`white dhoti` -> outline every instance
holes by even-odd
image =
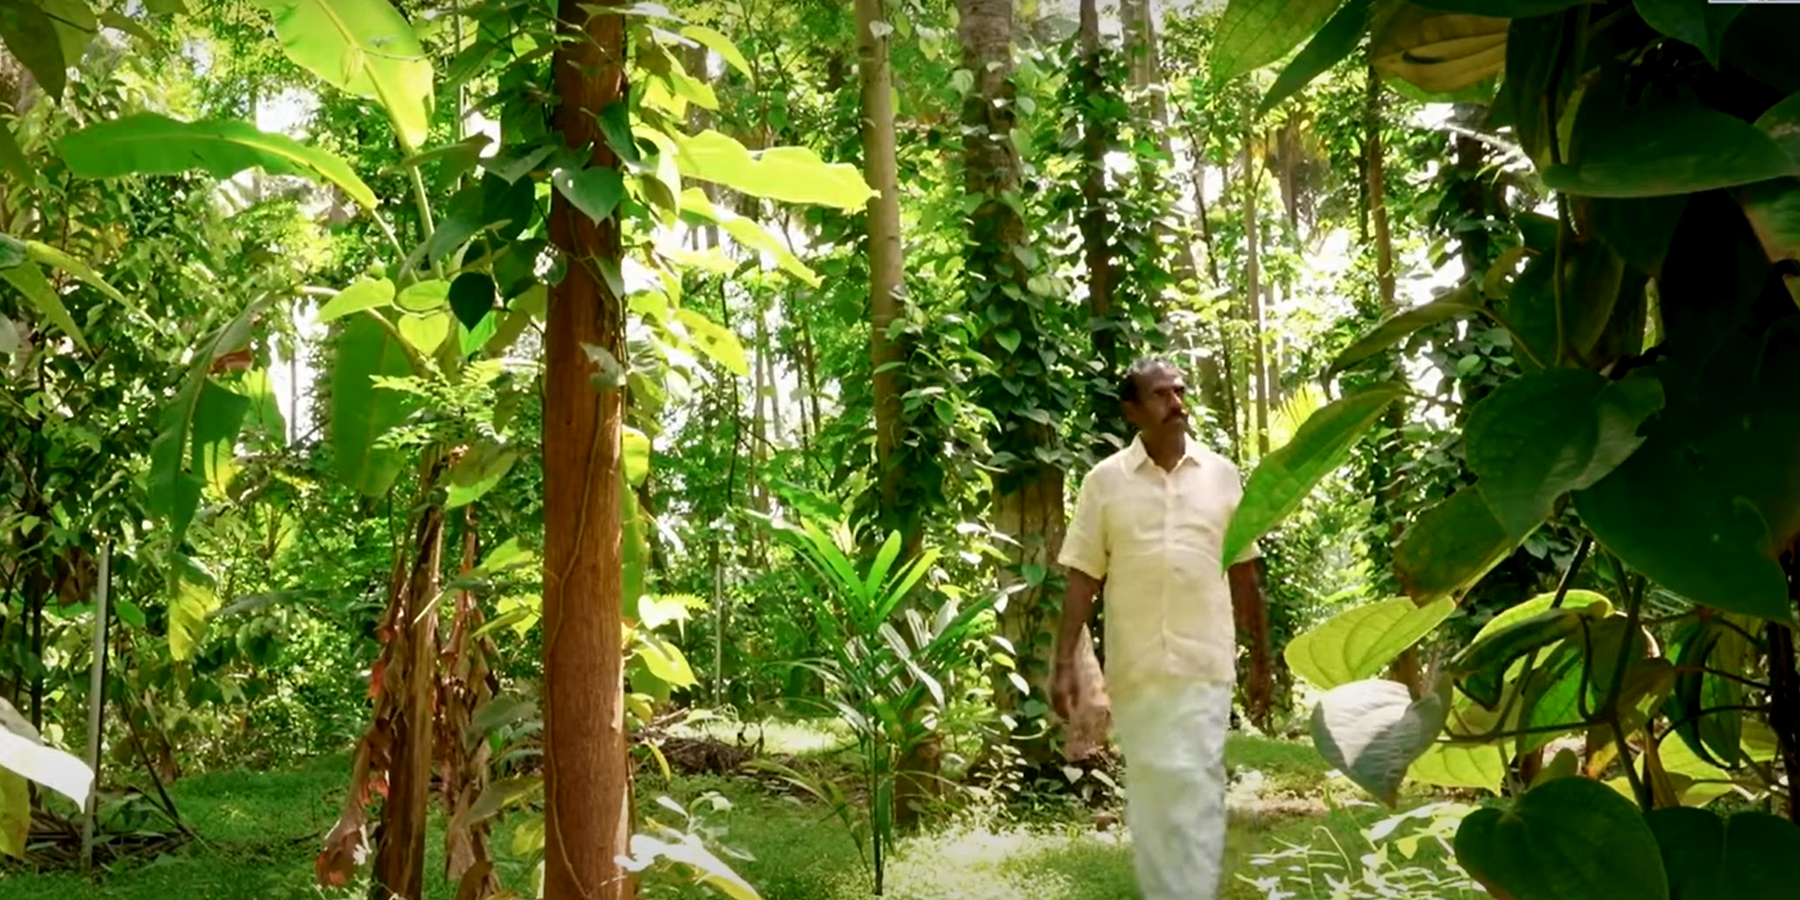
[[[1126,697],[1112,697],[1114,736],[1125,762],[1126,825],[1133,839],[1137,877],[1143,900],[1215,900],[1219,892],[1227,821],[1226,786],[1223,752],[1230,720],[1233,686],[1214,682],[1176,682],[1135,687]]]

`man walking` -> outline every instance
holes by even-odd
[[[1127,763],[1125,819],[1135,845],[1137,876],[1144,900],[1213,900],[1219,891],[1226,827],[1224,749],[1235,687],[1236,622],[1265,620],[1254,545],[1222,572],[1220,557],[1225,529],[1243,494],[1238,470],[1228,460],[1189,439],[1184,379],[1171,363],[1148,358],[1133,364],[1119,385],[1123,414],[1136,431],[1132,444],[1098,463],[1082,480],[1074,515],[1058,559],[1069,571],[1052,680],[1052,706],[1067,721],[1079,687],[1074,675],[1075,652],[1105,581],[1106,688],[1111,697],[1114,735]],[[1257,626],[1250,703],[1265,709],[1271,690],[1265,628]]]

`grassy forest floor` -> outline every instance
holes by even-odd
[[[0,895],[9,900],[288,900],[333,896],[313,886],[312,858],[340,808],[350,760],[343,755],[276,772],[229,771],[189,777],[174,785],[172,796],[201,841],[155,859],[118,865],[96,884],[74,873],[0,873]],[[890,858],[887,896],[899,900],[1131,900],[1135,897],[1129,840],[1090,811],[1071,804],[1037,805],[1029,814],[966,814],[906,839]],[[725,845],[754,857],[732,863],[768,900],[858,900],[869,896],[870,877],[849,834],[825,806],[775,792],[751,777],[736,774],[641,778],[638,802],[649,813],[665,795],[685,805],[715,791],[730,801],[728,808],[705,815]],[[1294,844],[1341,845],[1354,856],[1368,848],[1361,831],[1390,812],[1366,805],[1336,806],[1323,802],[1328,769],[1308,744],[1233,734],[1226,762],[1235,775],[1258,786],[1253,795],[1235,794],[1224,898],[1250,900],[1267,894],[1229,874],[1254,871],[1251,856]],[[811,766],[830,767],[844,746],[816,729],[771,726],[763,733],[765,755],[792,755]],[[525,860],[508,853],[517,816],[498,825],[493,843],[505,886],[522,890],[528,883]],[[455,890],[442,880],[442,815],[436,815],[429,847],[428,898],[450,900]],[[645,881],[644,897],[697,898],[717,896],[654,872]]]

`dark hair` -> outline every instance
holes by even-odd
[[[1122,375],[1118,387],[1118,396],[1121,403],[1138,402],[1140,381],[1141,377],[1162,369],[1176,369],[1172,363],[1159,357],[1141,357],[1133,362]]]

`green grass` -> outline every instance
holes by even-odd
[[[308,900],[358,896],[356,891],[323,892],[313,885],[312,858],[340,808],[349,760],[335,756],[295,770],[269,773],[223,772],[187,778],[173,787],[176,802],[204,841],[150,862],[123,864],[94,883],[71,873],[0,874],[0,895],[9,900]],[[899,900],[1134,900],[1131,848],[1116,829],[1098,832],[1086,817],[1069,815],[1021,824],[968,818],[904,840],[891,855],[886,896]],[[644,814],[671,818],[655,801],[665,793],[682,804],[703,808],[696,801],[713,791],[729,800],[729,808],[705,813],[704,823],[720,831],[720,842],[753,858],[730,861],[769,900],[862,900],[869,897],[869,874],[849,833],[822,806],[776,795],[743,778],[679,778],[670,786],[648,778],[637,787]],[[1230,836],[1227,873],[1246,868],[1249,855],[1288,842],[1317,844],[1325,831],[1351,844],[1361,844],[1360,830],[1386,813],[1384,809],[1337,809],[1321,817],[1234,821]],[[1261,770],[1269,786],[1318,793],[1328,767],[1305,745],[1234,734],[1227,747],[1227,766]],[[772,724],[763,730],[765,753],[832,756],[845,737],[820,724]],[[509,855],[511,823],[502,823],[493,840],[505,885],[530,896],[527,862]],[[442,819],[434,815],[427,875],[428,898],[449,900],[455,891],[442,879]],[[653,873],[643,884],[646,899],[715,897],[667,873]],[[1262,893],[1229,877],[1225,897],[1234,900],[1261,898]],[[731,741],[738,726],[716,723],[698,729]]]

